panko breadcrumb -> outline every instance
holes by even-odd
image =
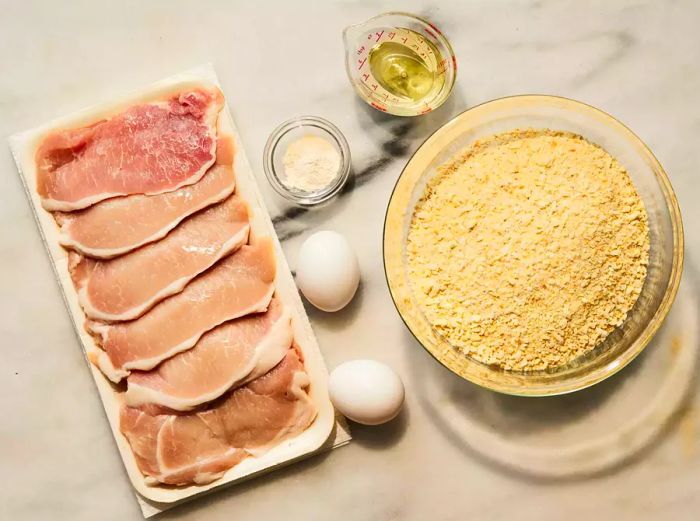
[[[593,349],[624,321],[640,294],[646,277],[649,254],[649,231],[647,213],[625,169],[608,152],[577,135],[565,132],[527,129],[499,134],[479,141],[444,166],[428,184],[412,215],[407,244],[408,275],[417,302],[437,332],[457,349],[483,363],[509,370],[530,371],[552,369],[569,363]]]

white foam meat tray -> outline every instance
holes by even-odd
[[[320,350],[255,179],[227,103],[219,118],[219,133],[233,135],[235,151],[234,160],[235,190],[249,205],[252,236],[272,236],[275,247],[277,264],[276,294],[292,312],[295,340],[303,354],[305,367],[311,380],[310,395],[319,412],[312,425],[297,437],[284,441],[259,457],[249,457],[228,471],[222,478],[207,485],[180,487],[149,486],[139,470],[128,442],[119,431],[120,396],[113,386],[87,358],[88,354],[100,349],[83,327],[85,316],[81,308],[68,271],[68,254],[60,245],[58,228],[49,212],[43,209],[35,188],[36,184],[34,157],[38,145],[45,134],[55,129],[85,126],[121,111],[134,104],[165,98],[172,93],[196,86],[215,85],[220,88],[216,73],[211,65],[204,65],[164,79],[119,99],[85,109],[64,117],[58,118],[36,128],[9,137],[10,146],[47,250],[50,256],[68,310],[101,399],[120,454],[144,515],[148,517],[195,497],[274,469],[319,451],[343,445],[350,441],[350,433],[341,416],[336,416],[328,396],[327,373]]]

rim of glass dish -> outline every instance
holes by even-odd
[[[521,94],[492,99],[473,106],[457,114],[427,137],[413,153],[405,164],[392,189],[385,214],[382,238],[382,258],[385,278],[393,304],[403,323],[417,342],[434,360],[454,374],[465,380],[490,390],[509,395],[531,397],[555,396],[570,393],[590,387],[608,378],[623,369],[643,351],[653,338],[668,314],[677,294],[681,279],[684,261],[684,231],[678,200],[665,170],[647,144],[626,125],[607,112],[584,102],[561,96],[542,94]],[[653,166],[654,175],[661,186],[665,201],[669,211],[673,235],[673,256],[670,275],[661,301],[656,311],[641,333],[627,350],[610,363],[594,371],[570,380],[556,383],[548,387],[523,388],[515,390],[493,381],[479,378],[470,378],[456,371],[424,345],[405,317],[400,304],[392,286],[387,265],[387,254],[386,249],[389,212],[398,186],[408,166],[418,152],[439,133],[465,114],[478,108],[508,100],[557,100],[571,107],[577,107],[597,113],[616,125],[639,145]]]
[[[436,36],[445,46],[449,50],[450,58],[453,63],[454,71],[453,76],[446,94],[443,100],[437,105],[431,108],[429,112],[432,112],[444,104],[451,95],[457,80],[458,71],[457,58],[453,48],[448,38],[443,34],[441,30],[430,21],[420,16],[410,13],[402,11],[389,11],[374,16],[364,21],[356,24],[352,24],[344,28],[342,34],[344,43],[347,47],[347,33],[349,29],[366,24],[385,16],[404,16],[418,21],[425,24],[437,32]],[[384,111],[379,109],[363,98],[352,76],[350,68],[349,62],[346,58],[345,65],[346,75],[357,95],[368,105],[375,109],[388,114],[400,117],[414,117],[426,114],[428,112],[413,114],[404,114],[392,112],[388,110]]]
[[[276,193],[289,201],[302,206],[313,206],[326,201],[335,196],[343,187],[349,175],[351,163],[351,156],[348,143],[342,132],[332,122],[320,117],[307,115],[288,119],[275,128],[269,136],[263,151],[263,168],[269,182]],[[341,157],[341,163],[337,174],[332,183],[322,190],[305,194],[297,193],[287,188],[282,182],[277,174],[274,164],[274,153],[282,137],[291,131],[305,127],[314,127],[322,130],[336,141]]]

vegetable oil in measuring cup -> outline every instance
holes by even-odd
[[[433,99],[438,92],[443,88],[445,77],[438,68],[438,64],[443,63],[443,57],[436,47],[417,33],[408,29],[404,29],[410,41],[419,41],[429,48],[433,55],[430,60],[424,59],[408,45],[395,41],[384,41],[372,47],[369,53],[369,64],[372,75],[382,87],[392,94],[407,100],[418,102],[427,99]]]
[[[343,32],[345,48],[346,71],[355,91],[366,103],[383,112],[401,116],[415,116],[427,113],[438,107],[446,100],[453,88],[456,77],[456,58],[448,40],[433,24],[416,16],[405,13],[384,13],[363,23],[346,27]]]

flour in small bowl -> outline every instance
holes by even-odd
[[[341,157],[335,146],[325,139],[314,135],[306,135],[291,143],[287,148],[283,157],[284,173],[283,183],[289,188],[310,192],[322,189],[329,185],[337,176],[341,165]]]

